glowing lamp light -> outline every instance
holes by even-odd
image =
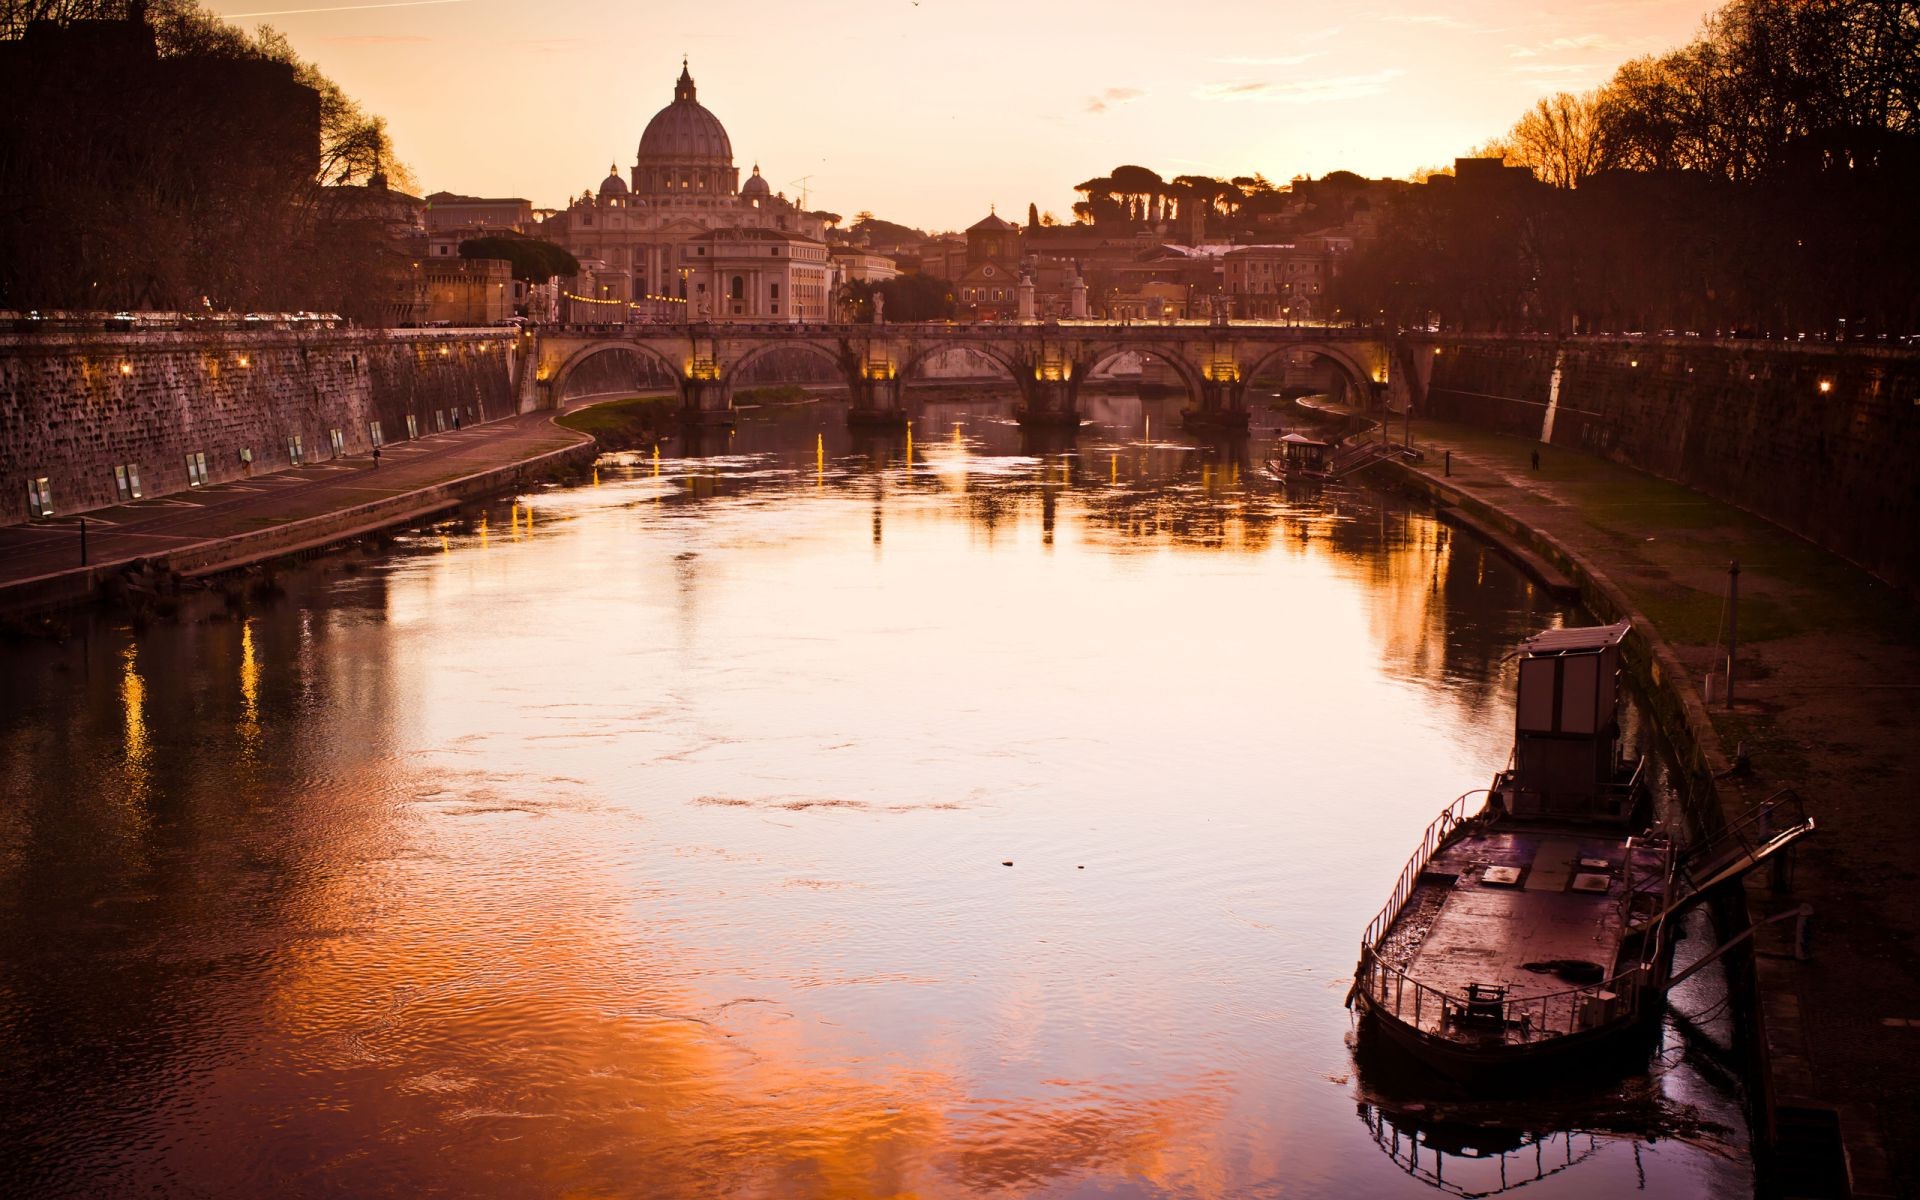
[[[122,376],[128,376],[132,375],[133,371],[132,365],[127,362],[122,362],[119,366],[119,371]]]
[[[1630,360],[1630,367],[1637,368],[1638,364],[1637,359],[1633,360]]]
[[[240,355],[237,360],[239,366],[243,368],[250,368],[250,358],[245,355]]]
[[[1831,380],[1823,379],[1819,381],[1818,390],[1823,394],[1831,393],[1833,385]]]

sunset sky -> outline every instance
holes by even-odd
[[[1338,169],[1391,176],[1449,159],[1502,130],[1539,94],[1595,86],[1622,60],[1686,42],[1714,5],[1700,0],[1440,0],[1436,3],[1331,4],[1289,0],[1063,3],[1058,0],[866,0],[837,4],[759,0],[552,0],[536,5],[496,0],[214,0],[209,7],[244,26],[272,25],[372,111],[382,115],[423,190],[522,196],[549,207],[599,183],[612,162],[626,175],[647,120],[670,99],[682,52],[689,56],[701,101],[726,124],[743,177],[757,160],[774,187],[851,218],[859,210],[926,228],[964,228],[994,205],[1019,218],[1030,200],[1069,220],[1073,183],[1132,161],[1172,174],[1263,174],[1276,181]]]

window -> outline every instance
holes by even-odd
[[[338,428],[331,428],[328,433],[333,457],[341,457],[345,451],[343,431]]]
[[[50,489],[50,481],[48,477],[38,477],[27,481],[28,503],[30,515],[35,518],[52,516],[54,512]]]
[[[729,298],[735,300],[743,299],[744,292],[744,282],[741,276],[736,275],[731,278]]]
[[[184,455],[189,487],[197,487],[204,486],[208,480],[208,475],[206,463],[206,456],[204,452],[191,452]]]
[[[381,428],[381,423],[373,420],[368,427],[370,445],[375,448],[381,447],[384,443]]]
[[[780,298],[780,284],[776,282],[770,285],[770,299],[776,301]]]
[[[446,428],[445,415],[444,410],[436,410],[434,416],[436,432],[444,432]]]
[[[772,256],[779,256],[779,249],[777,246],[771,248],[770,252]]]
[[[245,468],[249,469],[253,461],[253,453],[251,447],[241,447],[238,453],[239,459]]]
[[[295,434],[288,437],[288,447],[290,465],[300,465],[303,459],[303,436]]]
[[[123,501],[142,498],[142,493],[137,464],[115,465],[114,473],[117,498]]]
[[[409,439],[417,439],[419,435],[418,430],[416,415],[410,412],[406,416],[406,423]]]

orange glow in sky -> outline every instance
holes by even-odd
[[[646,5],[564,0],[530,6],[499,0],[348,0],[216,0],[210,7],[246,26],[272,25],[368,108],[387,118],[398,148],[425,190],[527,198],[554,207],[602,180],[611,161],[627,172],[646,121],[670,100],[682,53],[689,55],[700,98],[726,125],[743,176],[757,160],[776,189],[849,217],[861,210],[924,228],[964,228],[993,205],[1017,217],[1030,201],[1069,220],[1073,184],[1129,161],[1174,174],[1263,174],[1276,181],[1343,168],[1378,177],[1446,161],[1504,130],[1537,95],[1598,85],[1624,60],[1685,43],[1714,5],[1703,0],[1582,0],[1549,6],[1512,0],[1383,1],[1370,7],[1285,0],[1211,0],[1180,6],[1121,0],[1092,5],[1045,0],[890,0],[772,5],[765,0],[651,0]]]

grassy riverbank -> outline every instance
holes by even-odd
[[[672,395],[637,396],[596,404],[569,412],[556,418],[555,424],[592,436],[602,451],[613,451],[650,446],[665,437],[672,427],[677,401]]]

